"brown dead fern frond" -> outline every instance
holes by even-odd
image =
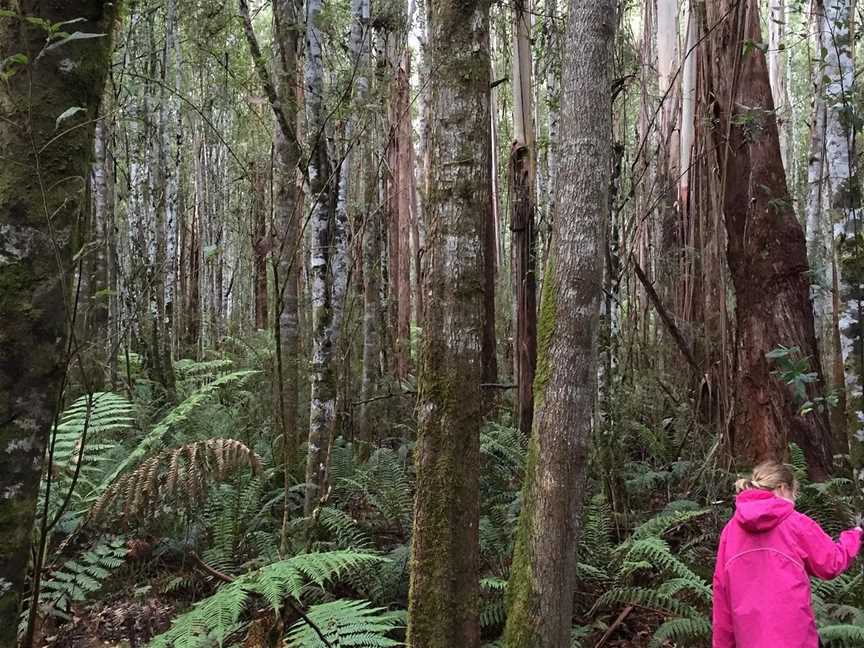
[[[233,439],[218,438],[188,444],[163,451],[141,463],[135,470],[120,477],[105,491],[93,507],[93,517],[98,518],[116,510],[123,519],[155,517],[171,509],[191,508],[205,499],[212,482],[224,480],[235,470],[249,468],[255,475],[261,471],[261,461],[255,452],[241,442]]]

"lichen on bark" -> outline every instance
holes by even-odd
[[[74,226],[84,205],[84,190],[93,143],[93,119],[100,101],[111,50],[110,39],[118,3],[88,0],[45,3],[34,0],[0,0],[0,9],[14,12],[17,16],[0,18],[0,60],[21,53],[29,58],[7,82],[0,84],[0,148],[14,160],[0,169],[0,423],[0,584],[0,647],[15,645],[17,624],[13,622],[24,588],[30,538],[44,451],[49,437],[64,368],[65,342],[71,314],[67,302],[73,259]],[[76,30],[105,36],[71,41],[45,50],[45,31],[22,17],[39,17],[54,24],[77,19]],[[72,118],[83,122],[58,133],[56,119],[73,105],[85,110]]]

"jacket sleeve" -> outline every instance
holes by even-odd
[[[725,534],[722,534],[718,550],[713,579],[712,641],[712,648],[736,648],[727,584],[727,575],[725,567]]]
[[[802,551],[802,559],[809,575],[824,579],[833,579],[845,571],[856,557],[861,547],[862,531],[858,528],[851,529],[841,533],[839,541],[835,543],[829,535],[824,532],[818,523],[805,515],[800,515],[798,520],[797,531],[799,545]]]

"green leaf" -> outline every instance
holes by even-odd
[[[60,124],[67,119],[68,119],[80,112],[86,112],[85,108],[78,106],[74,106],[67,109],[62,113],[58,116],[55,122],[55,129],[59,128]]]
[[[43,53],[60,47],[70,42],[81,40],[100,38],[107,35],[104,33],[96,33],[74,32],[69,34],[45,48]]]

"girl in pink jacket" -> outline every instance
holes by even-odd
[[[798,486],[791,470],[782,464],[767,462],[755,467],[751,478],[737,481],[736,512],[721,534],[713,583],[713,648],[817,648],[819,641],[811,601],[810,576],[831,580],[846,570],[859,552],[862,535],[861,527],[843,531],[837,544],[810,518],[793,509]]]

